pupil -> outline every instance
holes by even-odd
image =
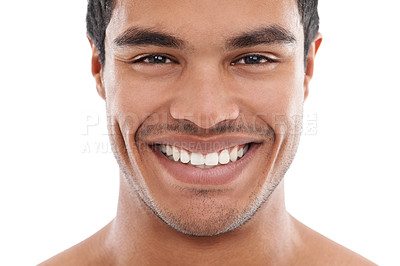
[[[158,56],[153,56],[151,61],[153,61],[150,63],[157,63],[155,64],[160,63],[165,63],[165,58],[162,56],[156,55]]]
[[[250,56],[246,58],[246,63],[249,64],[255,64],[259,63],[258,60],[259,62],[259,57],[257,56]]]

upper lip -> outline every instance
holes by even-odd
[[[147,145],[160,145],[160,144],[176,146],[177,147],[191,152],[200,153],[208,153],[215,152],[232,147],[236,146],[243,145],[250,143],[259,143],[263,142],[263,139],[246,136],[234,135],[236,136],[224,135],[208,137],[202,137],[189,135],[175,136],[162,136],[153,138],[149,141],[145,141]]]

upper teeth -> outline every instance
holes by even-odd
[[[249,145],[236,146],[232,148],[226,149],[216,152],[204,154],[200,153],[190,152],[184,149],[179,148],[175,146],[170,145],[160,144],[161,152],[167,156],[171,160],[178,162],[185,163],[189,163],[194,166],[201,168],[209,168],[214,166],[227,164],[230,162],[235,162],[246,154],[248,150]]]

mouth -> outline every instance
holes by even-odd
[[[234,141],[229,143],[222,144],[218,141],[218,145],[210,145],[214,148],[207,148],[200,144],[206,144],[197,142],[197,147],[190,147],[181,142],[167,141],[163,143],[153,143],[148,146],[151,151],[151,156],[155,156],[150,160],[154,163],[148,166],[157,171],[159,176],[170,185],[172,180],[192,185],[209,186],[216,186],[227,185],[240,177],[246,169],[252,169],[251,165],[261,143],[255,142]]]
[[[192,152],[182,148],[172,145],[163,144],[157,145],[162,154],[172,161],[192,166],[203,169],[208,169],[228,164],[233,163],[241,159],[248,151],[251,143],[239,145],[228,148],[223,149],[219,151],[207,153],[205,154],[196,152]]]

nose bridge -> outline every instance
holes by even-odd
[[[170,108],[171,115],[176,119],[184,119],[189,120],[202,128],[209,128],[225,120],[232,120],[237,118],[239,114],[239,110],[229,89],[229,85],[224,76],[223,69],[218,68],[218,65],[214,66],[206,63],[202,65],[199,64],[189,70],[189,67],[179,83],[178,93]]]

